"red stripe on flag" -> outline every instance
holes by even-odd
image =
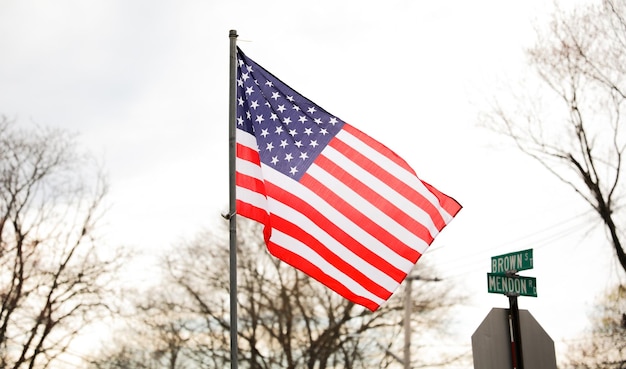
[[[236,200],[236,212],[241,215],[245,217],[249,218],[263,224],[267,227],[269,224],[269,215],[266,210],[252,205],[252,204],[240,200]]]
[[[240,172],[236,172],[236,185],[239,187],[245,188],[257,193],[262,194],[260,195],[266,196],[265,183],[257,178],[246,175]]]
[[[373,311],[379,308],[379,304],[363,297],[355,294],[342,284],[333,278],[326,274],[319,268],[308,260],[299,255],[292,252],[270,241],[266,244],[271,254],[284,261],[290,265],[300,270],[306,274],[312,277],[333,290],[345,298],[355,303],[363,306]]]
[[[372,138],[358,129],[349,124],[345,124],[342,129],[347,132],[354,136],[369,146],[373,149],[381,153],[385,153],[384,155],[394,162],[399,166],[403,168],[412,174],[416,176],[414,170],[399,156],[392,150],[386,146]]]
[[[374,282],[364,274],[349,263],[342,259],[311,235],[297,225],[279,216],[271,215],[271,224],[273,228],[284,233],[308,246],[329,263],[373,294],[385,300],[391,296],[391,292],[382,287]]]
[[[442,208],[444,208],[453,218],[460,211],[462,207],[457,201],[450,197],[444,194],[428,183],[423,181],[422,182],[428,189],[432,193],[437,197]]]
[[[383,168],[339,139],[335,138],[328,144],[337,150],[361,167],[380,179],[397,192],[417,206],[423,209],[431,218],[434,224],[438,230],[442,230],[446,224],[438,209],[434,206],[421,194],[408,185],[391,174]],[[392,159],[390,156],[386,155],[385,156]],[[402,159],[398,158],[395,162]]]
[[[353,222],[359,226],[365,231],[388,247],[399,255],[414,263],[418,260],[421,254],[404,243],[378,224],[373,221],[351,205],[324,184],[320,182],[309,174],[306,174],[301,178],[300,183],[319,196]]]
[[[399,208],[366,185],[329,159],[321,155],[316,158],[315,163],[331,174],[353,190],[396,222],[401,225],[409,231],[430,245],[434,239],[427,228],[422,224],[418,222]]]
[[[360,257],[374,267],[386,274],[399,283],[406,277],[406,273],[389,263],[384,257],[373,252],[360,243],[345,231],[332,222],[313,206],[300,198],[271,183],[267,183],[266,187],[275,199],[283,203],[304,215],[345,247]],[[284,233],[291,234],[288,230],[283,230]]]
[[[236,148],[236,155],[237,157],[253,163],[257,165],[260,165],[260,157],[258,151],[249,147],[243,145],[239,143],[237,143]]]

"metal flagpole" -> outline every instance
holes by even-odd
[[[229,99],[229,201],[230,205],[229,209],[228,218],[230,227],[230,329],[231,369],[237,369],[238,363],[238,353],[237,336],[238,332],[237,321],[237,260],[236,203],[236,176],[235,172],[236,154],[236,77],[237,59],[236,44],[237,34],[236,30],[230,30],[229,36],[230,40],[230,76]]]

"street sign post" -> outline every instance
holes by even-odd
[[[523,270],[533,269],[533,249],[520,251],[491,257],[491,273],[516,273]]]
[[[487,273],[488,292],[502,294],[508,296],[510,305],[509,312],[509,324],[511,336],[511,364],[513,369],[524,369],[524,364],[522,346],[522,337],[520,329],[520,325],[519,310],[517,300],[518,296],[528,296],[537,297],[536,278],[528,277],[524,277],[517,275],[518,271],[533,269],[533,249],[528,249],[520,251],[491,257],[491,273]]]
[[[536,277],[509,276],[495,273],[487,273],[488,285],[488,292],[493,293],[504,294],[508,296],[526,296],[537,297]]]

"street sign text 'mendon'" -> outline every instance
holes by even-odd
[[[508,296],[526,296],[537,297],[537,293],[536,278],[532,277],[513,276],[509,276],[498,273],[487,273],[488,281],[488,292],[493,293],[504,294]]]
[[[491,273],[501,274],[514,273],[523,270],[533,269],[533,250],[531,249],[491,257]]]

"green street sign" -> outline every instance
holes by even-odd
[[[507,273],[515,273],[522,270],[533,269],[533,250],[531,249],[491,257],[491,272],[503,274]]]
[[[487,273],[488,287],[488,293],[494,293],[503,294],[511,296],[526,296],[537,297],[536,278],[532,277],[513,276],[509,276],[498,273]]]

